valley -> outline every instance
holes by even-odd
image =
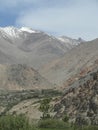
[[[98,39],[90,41],[86,41],[81,39],[74,39],[64,36],[58,38],[50,35],[44,32],[24,27],[22,28],[7,27],[3,28],[0,28],[0,114],[1,116],[9,114],[14,115],[24,114],[26,116],[31,120],[37,120],[37,121],[41,118],[42,114],[39,110],[39,108],[41,101],[48,98],[52,98],[50,104],[52,104],[52,109],[51,113],[53,118],[62,119],[64,114],[69,117],[69,122],[76,123],[92,125],[98,125],[97,114],[98,114],[97,110],[98,110],[97,106],[98,96],[97,90],[98,72]]]

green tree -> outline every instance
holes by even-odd
[[[51,117],[50,114],[51,104],[50,106],[51,98],[45,98],[47,99],[43,99],[40,104],[39,110],[43,113],[41,119],[46,119]]]

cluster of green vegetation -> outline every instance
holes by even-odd
[[[41,120],[35,125],[34,126],[32,122],[28,122],[30,121],[23,115],[7,115],[5,116],[1,116],[0,119],[0,130],[98,130],[98,126],[85,126],[81,127],[74,125],[72,125],[63,121],[64,120],[51,119],[47,119]]]
[[[43,113],[41,119],[43,120],[51,118],[50,114],[51,110],[51,108],[52,108],[50,104],[51,100],[51,98],[47,98],[43,100],[40,102],[40,105],[39,110]]]
[[[52,99],[51,98],[48,98],[41,100],[40,104],[39,109],[42,113],[42,116],[41,116],[39,121],[37,123],[33,124],[33,122],[29,120],[26,116],[22,115],[6,115],[0,116],[0,130],[98,130],[98,126],[81,126],[81,127],[74,124],[72,124],[68,123],[69,119],[69,117],[65,114],[63,118],[59,120],[60,119],[56,119],[52,117],[50,113],[51,113],[52,107],[50,103]]]
[[[25,116],[21,115],[14,115],[16,116],[11,115],[7,115],[5,116],[1,116],[0,119],[0,130],[34,130],[32,126],[30,124],[28,120]]]
[[[66,128],[67,130],[69,126],[67,125],[69,124],[67,124],[61,120],[53,119],[45,119],[47,120],[42,120],[38,122],[38,127],[42,129],[42,128],[45,129],[54,129],[52,130],[57,129],[57,130],[60,129],[58,130],[62,129],[60,130],[64,129],[66,130]]]

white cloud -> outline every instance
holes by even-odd
[[[73,37],[77,37],[82,36],[83,38],[87,38],[88,37],[89,39],[93,39],[94,37],[98,37],[98,25],[97,27],[98,19],[98,10],[96,5],[96,1],[94,0],[87,0],[83,1],[83,0],[80,2],[80,0],[74,0],[76,1],[72,2],[71,6],[66,7],[66,4],[65,7],[62,3],[62,6],[58,6],[49,8],[40,8],[36,10],[31,9],[21,12],[21,13],[17,20],[16,19],[16,24],[20,26],[29,26],[35,29],[38,29],[43,30],[47,32],[55,32],[58,34],[64,34],[69,35]]]
[[[13,14],[17,12],[18,17],[16,19],[16,26],[29,26],[35,29],[39,29],[47,32],[54,33],[61,35],[68,35],[73,37],[77,37],[81,36],[86,39],[86,38],[91,39],[98,37],[98,25],[97,27],[98,19],[98,10],[97,5],[98,7],[98,1],[96,0],[6,0],[6,2],[3,0],[1,0],[0,3],[0,11],[5,11],[6,13],[6,9],[9,9]]]

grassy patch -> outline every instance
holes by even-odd
[[[98,130],[98,126],[84,126],[80,128],[79,126],[77,127],[71,126],[71,125],[60,120],[52,119],[42,120],[38,122],[38,124],[29,123],[29,120],[23,115],[13,115],[15,116],[9,115],[5,115],[7,116],[1,116],[0,119],[0,130]]]
[[[8,116],[4,116],[0,117],[0,130],[35,130],[35,128],[31,125],[30,125],[28,120],[25,116],[21,115],[17,115],[19,116],[15,115],[15,116],[10,115],[6,115]]]
[[[70,126],[66,123],[60,120],[54,119],[45,119],[47,120],[43,120],[39,121],[38,126],[40,129],[60,129],[58,130],[62,129],[60,130],[64,129],[68,129],[69,127]]]

